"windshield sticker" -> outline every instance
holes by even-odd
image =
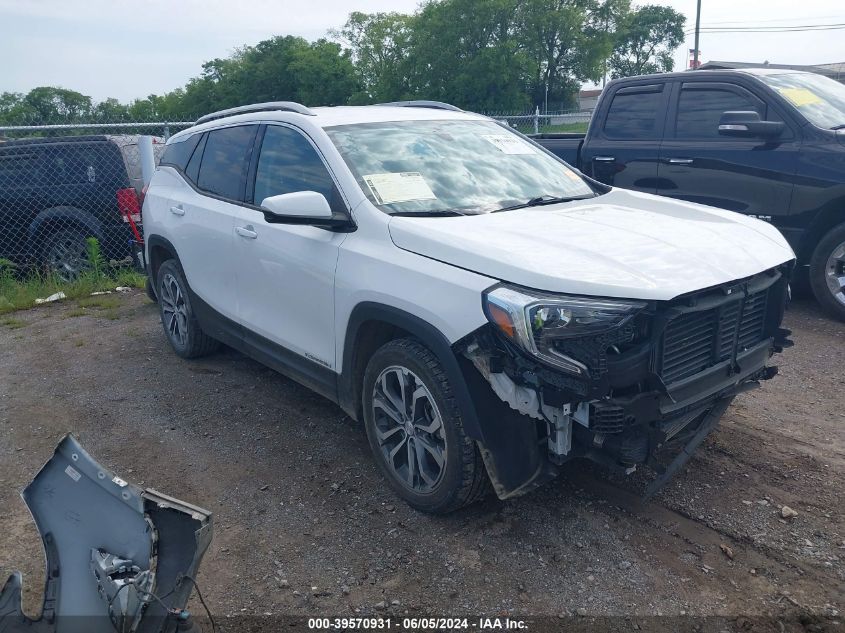
[[[791,102],[794,106],[799,107],[815,104],[822,103],[822,99],[817,95],[805,88],[777,88],[781,95]]]
[[[511,135],[482,135],[483,138],[497,147],[502,153],[513,155],[528,155],[537,153],[533,147],[518,137]]]
[[[403,172],[401,173],[385,173],[365,175],[364,180],[369,187],[378,204],[389,204],[403,202],[426,200],[436,200],[437,198],[423,177],[419,172]]]

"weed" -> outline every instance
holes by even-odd
[[[89,238],[86,243],[89,266],[72,281],[62,282],[53,275],[36,270],[26,276],[14,263],[0,258],[0,314],[33,307],[36,299],[46,297],[60,291],[69,299],[88,297],[94,292],[111,290],[116,286],[125,286],[143,289],[146,278],[143,274],[125,267],[111,267],[104,259],[99,242],[94,238]],[[120,301],[115,298],[103,305],[91,304],[91,307],[114,308]],[[71,316],[82,316],[77,312]]]
[[[26,322],[16,319],[8,317],[3,319],[0,323],[4,326],[8,327],[11,329],[18,329],[26,326]]]
[[[99,295],[97,296],[90,296],[79,299],[77,305],[82,308],[88,308],[111,309],[117,308],[121,303],[118,297],[111,295]]]

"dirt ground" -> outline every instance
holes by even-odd
[[[43,556],[37,532],[19,494],[65,433],[72,432],[92,455],[127,479],[208,508],[214,513],[215,533],[198,581],[215,616],[264,615],[531,615],[569,618],[574,623],[615,615],[626,630],[646,629],[650,616],[717,616],[730,618],[730,630],[755,630],[756,617],[788,620],[803,630],[842,630],[841,614],[845,605],[845,364],[845,324],[829,320],[809,301],[794,303],[786,317],[796,345],[780,357],[781,374],[761,389],[738,397],[715,433],[671,484],[648,505],[638,501],[645,477],[616,481],[602,469],[581,462],[568,465],[560,478],[531,495],[505,503],[494,499],[440,519],[416,513],[394,497],[376,470],[362,429],[331,403],[231,350],[197,361],[181,361],[167,348],[154,305],[138,291],[99,306],[49,305],[0,319],[0,582],[14,568],[23,571],[27,612],[38,613],[43,585]],[[792,520],[779,517],[784,504],[798,512]]]

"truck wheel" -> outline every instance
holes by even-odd
[[[52,274],[62,281],[67,282],[73,281],[82,273],[90,268],[90,264],[88,255],[87,234],[78,230],[69,229],[55,231],[44,238],[41,246],[42,260]]]
[[[490,484],[478,448],[463,430],[461,415],[446,374],[436,356],[422,344],[411,339],[399,339],[387,343],[375,352],[369,362],[364,376],[362,397],[366,432],[377,463],[393,489],[412,507],[428,513],[444,514],[458,509],[483,497]]]
[[[841,320],[845,320],[845,222],[835,227],[824,236],[815,249],[811,258],[809,274],[810,282],[813,292],[820,304],[832,314]]]
[[[205,334],[200,327],[190,302],[187,283],[181,268],[175,260],[170,259],[162,263],[157,274],[157,293],[161,320],[167,339],[178,356],[188,359],[207,355],[219,349],[219,342]]]

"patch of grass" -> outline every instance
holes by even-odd
[[[65,314],[64,318],[69,318],[85,316],[88,312],[83,308],[74,308]]]
[[[120,306],[121,302],[119,297],[111,295],[99,295],[95,296],[88,296],[78,300],[77,305],[81,308],[115,309]]]
[[[93,238],[89,238],[88,246],[89,269],[70,282],[63,282],[53,275],[37,272],[26,275],[22,274],[16,265],[8,260],[0,259],[0,315],[33,307],[37,298],[45,298],[58,292],[63,292],[67,299],[77,299],[87,297],[93,292],[112,290],[117,286],[126,286],[136,288],[144,288],[145,276],[132,269],[121,267],[111,267],[104,261],[98,242]],[[91,307],[113,308],[120,302],[116,297],[110,303]]]
[[[111,320],[117,320],[121,317],[116,309],[108,309],[102,314],[106,319]]]
[[[124,268],[116,271],[113,277],[116,286],[122,286],[140,289],[144,289],[145,287],[147,276],[133,269]]]
[[[564,124],[540,126],[539,131],[542,133],[586,133],[588,128],[588,123],[584,122],[577,122],[573,123],[568,123]]]
[[[74,346],[77,347],[81,347],[85,345],[85,341],[80,339],[75,341],[74,342]]]
[[[8,317],[0,320],[0,324],[7,327],[11,329],[18,329],[26,326],[26,322],[14,318]]]

